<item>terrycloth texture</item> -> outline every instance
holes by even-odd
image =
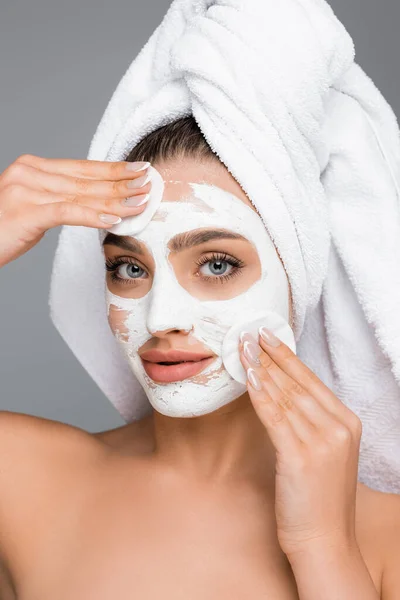
[[[109,103],[91,143],[88,159],[121,161],[138,141],[157,127],[192,112],[214,152],[235,177],[259,211],[285,265],[293,295],[294,329],[298,356],[363,420],[359,480],[380,491],[400,492],[400,216],[399,193],[400,169],[400,142],[397,120],[390,106],[363,70],[354,61],[353,41],[328,4],[322,0],[174,0],[162,22],[122,78]],[[61,232],[53,272],[50,303],[53,321],[70,348],[127,422],[143,417],[152,408],[121,354],[106,321],[104,294],[104,268],[97,229],[65,226]]]

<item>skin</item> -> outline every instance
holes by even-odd
[[[133,596],[150,600],[157,598],[226,599],[252,597],[285,600],[298,598],[295,579],[290,564],[278,543],[274,503],[275,449],[247,394],[210,414],[190,419],[170,418],[155,412],[144,419],[114,429],[91,434],[77,427],[41,418],[2,411],[0,415],[0,569],[0,597],[9,600],[19,597],[28,600],[108,598]],[[390,558],[388,549],[393,516],[398,509],[394,495],[379,493],[359,483],[357,487],[356,535],[358,543],[376,588],[380,590],[385,563]],[[201,164],[183,160],[156,166],[166,180],[207,181],[234,193],[250,206],[250,201],[227,170],[216,162]],[[186,333],[173,331],[158,331],[148,343],[183,348],[187,342]],[[167,183],[165,199],[172,199],[186,190],[184,182],[179,184]],[[171,257],[183,277],[189,256]],[[257,258],[251,255],[251,248],[240,247],[256,269]],[[233,279],[231,285],[241,286],[251,282],[251,268],[247,280]],[[122,254],[118,248],[105,246],[108,256]]]
[[[252,471],[251,484],[256,488],[267,485],[272,499],[273,489],[274,449],[251,404],[247,392],[234,401],[209,414],[190,419],[169,417],[155,411],[152,416],[153,462],[167,465],[178,474],[190,473],[190,477],[200,480],[204,477],[221,483],[226,477],[240,479]],[[222,294],[223,298],[233,297],[247,289],[260,276],[260,261],[254,246],[250,243],[232,240],[211,241],[188,251],[171,255],[171,262],[182,285],[192,293],[205,300],[215,299],[215,294]],[[240,186],[219,162],[208,162],[201,165],[187,160],[170,164],[153,164],[165,180],[165,190],[162,201],[174,201],[191,192],[188,182],[202,181],[216,185],[236,195],[247,205],[255,210]],[[232,278],[229,283],[219,284],[217,293],[214,284],[199,286],[192,274],[199,269],[195,266],[195,260],[211,251],[226,252],[244,261],[246,266],[238,277]],[[187,332],[166,330],[154,332],[153,337],[140,348],[139,352],[153,348],[166,349],[170,348],[203,352],[208,350],[199,342],[196,346],[192,339],[189,346]],[[148,269],[150,275],[134,287],[125,283],[113,283],[109,272],[107,276],[107,285],[113,293],[127,297],[140,297],[150,289],[154,264],[150,254],[143,243],[144,257],[136,256],[141,266]],[[135,259],[135,254],[106,243],[104,249],[106,258],[113,259],[119,256],[130,256]],[[114,332],[123,330],[120,311],[111,311],[109,322]]]

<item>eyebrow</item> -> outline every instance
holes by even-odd
[[[229,230],[223,229],[218,229],[216,230],[210,230],[186,232],[178,234],[171,239],[169,243],[169,246],[172,252],[178,253],[210,241],[224,239],[248,241],[244,236]]]
[[[226,239],[235,240],[239,240],[248,242],[249,240],[240,234],[226,229],[216,229],[212,230],[185,232],[175,235],[170,241],[168,245],[172,252],[179,253],[209,241]],[[108,233],[103,241],[103,245],[111,244],[140,255],[144,255],[143,247],[135,239]]]
[[[112,233],[108,233],[105,238],[103,242],[103,246],[108,245],[113,245],[125,250],[135,253],[142,256],[145,254],[142,246],[136,239],[132,238],[116,235]]]

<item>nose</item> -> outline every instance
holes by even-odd
[[[193,320],[194,312],[192,305],[193,300],[186,290],[180,287],[178,283],[171,280],[171,276],[156,279],[154,279],[149,299],[150,304],[148,312],[146,325],[148,331],[152,336],[163,337],[172,332],[177,332],[189,334],[194,326]]]
[[[153,337],[163,338],[164,337],[171,333],[183,333],[187,335],[190,333],[193,328],[190,328],[190,330],[186,330],[170,328],[171,329],[161,329],[154,331],[149,331]]]

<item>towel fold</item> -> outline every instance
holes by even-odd
[[[133,146],[154,129],[185,115],[193,114],[211,148],[231,172],[256,207],[283,261],[292,291],[294,330],[298,355],[363,422],[358,480],[380,491],[400,493],[400,219],[400,135],[395,113],[372,81],[355,62],[354,42],[325,0],[174,0],[162,21],[123,76],[111,98],[93,138],[87,158],[95,160],[124,160]],[[120,351],[107,323],[104,290],[104,263],[97,231],[89,228],[64,226],[60,235],[53,268],[50,295],[51,316],[56,327],[84,367],[127,422],[141,418],[151,410],[150,404]]]

